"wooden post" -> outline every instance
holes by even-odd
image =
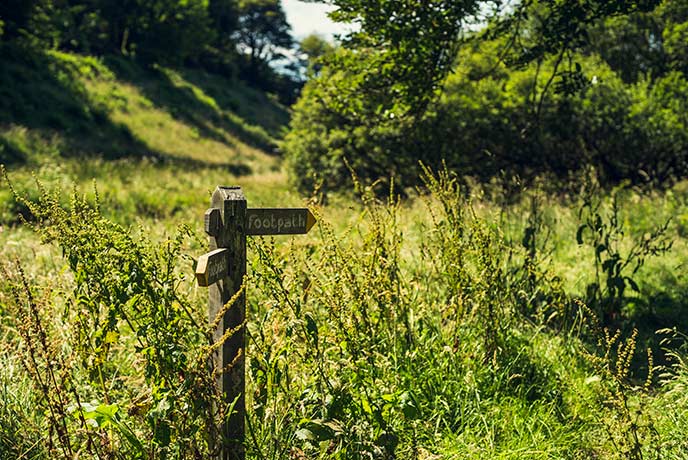
[[[246,272],[246,235],[290,235],[307,233],[317,221],[308,208],[267,208],[247,209],[246,199],[240,187],[219,187],[213,192],[210,209],[205,213],[205,230],[210,237],[209,252],[199,257],[196,269],[196,276],[199,286],[209,286],[209,322],[214,323],[218,315],[241,288]],[[219,374],[218,384],[225,406],[234,404],[233,412],[224,420],[219,454],[216,460],[245,460],[245,356],[245,333],[246,301],[245,290],[224,314],[214,334],[214,343],[221,342],[228,331],[234,331],[214,356],[215,368]]]
[[[247,205],[245,196],[239,187],[217,187],[212,196],[211,209],[206,212],[205,225],[210,238],[209,246],[211,251],[220,248],[227,248],[227,274],[216,283],[209,286],[209,321],[214,321],[218,313],[224,306],[241,288],[246,272],[246,244],[245,221]],[[245,449],[243,444],[245,433],[245,327],[240,325],[244,323],[246,312],[246,298],[244,292],[225,313],[214,335],[214,342],[220,341],[227,331],[241,326],[233,335],[226,340],[216,355],[216,369],[221,372],[218,382],[225,406],[234,403],[233,413],[226,418],[222,428],[222,447],[219,460],[245,460]]]

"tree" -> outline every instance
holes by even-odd
[[[282,50],[291,48],[293,44],[293,39],[291,35],[291,28],[287,21],[279,0],[241,0],[238,9],[238,27],[235,36],[240,51],[248,56],[248,77],[254,79],[259,78],[261,70],[270,63],[283,56]]]
[[[321,58],[322,67],[319,75],[307,83],[301,100],[295,107],[292,129],[283,145],[290,166],[302,189],[309,189],[319,184],[326,190],[345,186],[348,174],[344,160],[355,170],[359,178],[374,180],[380,177],[395,177],[398,181],[414,174],[417,156],[410,153],[423,147],[414,144],[415,133],[428,107],[438,93],[446,76],[451,70],[467,19],[479,13],[479,1],[473,0],[332,0],[338,9],[330,15],[334,20],[358,24],[359,29],[345,37],[339,49]]]
[[[142,26],[141,22],[144,16],[144,10],[141,0],[97,0],[97,8],[103,21],[102,27],[105,31],[106,41],[106,52],[121,54],[127,54],[131,52],[131,34],[137,35]]]
[[[216,33],[216,46],[220,49],[225,50],[234,48],[235,44],[231,37],[235,33],[238,28],[239,14],[237,0],[209,0],[208,5],[208,12],[213,24],[213,27]]]
[[[626,83],[634,83],[644,78],[655,80],[661,77],[671,70],[679,70],[687,62],[688,36],[688,2],[684,0],[663,3],[651,12],[640,11],[626,16],[604,18],[588,29],[590,41],[582,50],[588,54],[599,54],[621,77]]]
[[[688,74],[688,2],[684,1],[678,1],[674,2],[666,2],[660,9],[661,13],[666,25],[663,32],[662,37],[665,50],[667,55],[668,65],[670,69],[681,71],[685,74]]]
[[[330,16],[337,21],[357,24],[361,27],[343,40],[343,46],[370,60],[374,66],[368,66],[365,88],[360,88],[365,92],[375,93],[381,99],[389,101],[388,107],[381,108],[380,113],[395,106],[395,116],[408,115],[420,117],[436,94],[444,79],[451,69],[468,20],[478,15],[482,2],[474,0],[334,0],[332,4],[338,8]],[[329,65],[352,65],[335,58]]]
[[[469,112],[484,118],[485,123],[473,131],[477,135],[490,136],[491,129],[500,129],[508,144],[498,147],[485,138],[493,150],[505,152],[501,157],[483,158],[470,151],[467,162],[455,162],[473,167],[477,164],[494,163],[493,173],[508,161],[524,161],[534,168],[550,167],[565,172],[576,165],[573,155],[551,157],[542,153],[559,142],[576,148],[581,140],[574,135],[552,136],[542,127],[548,124],[565,135],[566,122],[577,116],[569,99],[589,85],[584,68],[586,61],[579,52],[589,48],[589,28],[601,20],[651,10],[660,0],[586,0],[527,0],[505,6],[500,2],[482,2],[475,0],[330,0],[337,9],[330,16],[336,20],[355,24],[359,27],[343,39],[342,47],[322,60],[321,73],[306,84],[301,101],[295,107],[292,129],[286,138],[283,148],[300,187],[307,189],[319,184],[326,189],[346,185],[338,175],[347,174],[342,162],[345,157],[360,178],[376,179],[391,176],[412,182],[417,160],[459,158],[459,153],[448,148],[461,150],[479,144],[462,142],[463,136],[450,126],[460,114],[451,107],[437,106],[437,100],[457,61],[458,51],[467,45],[492,43],[496,64],[483,70],[488,74],[496,68],[529,69],[530,73],[518,94],[523,96],[516,112],[510,100],[504,100],[505,107],[492,111],[475,110],[472,101],[464,101]],[[458,138],[453,144],[429,137],[429,133],[441,138],[448,132]],[[466,26],[477,22],[488,25],[478,32]],[[495,86],[489,96],[501,99],[500,86]],[[466,126],[471,130],[476,121],[469,118]],[[519,120],[520,129],[515,129],[511,120]]]
[[[5,24],[1,28],[6,39],[10,39],[18,37],[27,27],[34,11],[40,0],[3,0],[0,4],[0,23]]]
[[[299,45],[299,51],[302,55],[303,67],[307,68],[305,73],[309,73],[313,76],[318,75],[323,65],[321,60],[335,51],[334,45],[327,40],[321,35],[313,33],[302,39]]]
[[[214,34],[208,12],[206,0],[157,0],[153,2],[144,0],[140,0],[141,14],[136,32],[132,37],[137,56],[148,62],[163,62],[179,65],[188,60],[194,61],[203,49],[213,41]]]

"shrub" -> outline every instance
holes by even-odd
[[[228,410],[220,402],[210,366],[212,335],[205,323],[205,315],[198,315],[196,306],[181,287],[185,275],[179,274],[180,253],[188,230],[181,229],[177,237],[155,244],[100,216],[97,195],[94,204],[74,192],[67,207],[62,205],[59,196],[39,186],[38,199],[31,200],[15,194],[34,219],[32,226],[45,242],[53,242],[61,248],[72,278],[60,288],[33,286],[19,264],[3,263],[2,268],[10,294],[4,308],[11,312],[12,325],[18,332],[22,361],[34,389],[33,403],[45,416],[22,428],[28,434],[38,428],[45,434],[45,450],[51,458],[72,458],[80,452],[95,458],[195,458],[212,455],[219,424]]]
[[[468,50],[460,55],[457,71],[446,80],[442,94],[421,118],[405,118],[372,97],[366,100],[354,91],[340,90],[344,83],[357,82],[356,67],[350,72],[324,67],[320,76],[308,82],[300,99],[295,106],[291,129],[283,145],[293,181],[303,190],[346,188],[349,184],[344,163],[345,158],[361,179],[371,181],[392,177],[403,187],[417,184],[420,171],[417,166],[419,160],[436,169],[445,164],[452,170],[487,182],[501,175],[518,176],[526,180],[545,173],[563,179],[580,175],[589,166],[595,167],[602,184],[615,184],[627,178],[634,183],[662,183],[688,175],[685,104],[688,94],[685,78],[680,72],[670,73],[656,80],[642,79],[636,84],[625,84],[600,58],[577,55],[569,58],[581,62],[585,77],[572,62],[570,70],[562,70],[554,77],[554,58],[526,68],[507,70],[494,58],[484,55],[492,50],[489,44],[477,50]],[[352,59],[366,63],[366,56],[356,55]]]

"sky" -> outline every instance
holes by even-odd
[[[333,22],[327,17],[326,13],[334,8],[330,6],[320,3],[308,3],[296,0],[283,0],[282,5],[284,9],[289,23],[291,24],[293,36],[298,40],[314,32],[324,36],[332,40],[334,34],[342,33],[347,30],[347,26]]]

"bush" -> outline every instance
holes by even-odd
[[[195,458],[211,456],[226,409],[221,403],[210,365],[212,337],[203,314],[197,314],[196,305],[181,288],[184,276],[178,272],[182,243],[188,232],[182,229],[177,237],[156,245],[101,217],[97,199],[93,205],[75,193],[66,207],[57,195],[45,190],[40,186],[36,200],[15,196],[26,208],[35,222],[32,226],[46,242],[54,242],[62,249],[71,277],[62,287],[34,286],[19,264],[4,262],[0,267],[5,278],[2,310],[8,312],[10,325],[16,336],[9,339],[19,350],[25,376],[30,382],[34,415],[20,431],[30,437],[37,430],[43,433],[45,454],[51,458],[72,458],[76,455],[87,455],[92,458]],[[16,442],[11,449],[27,449]],[[0,438],[4,441],[4,426]]]
[[[349,70],[326,67],[319,76],[307,83],[299,100],[295,105],[290,130],[281,145],[295,185],[302,191],[342,189],[351,185],[347,162],[361,180],[368,181],[392,177],[412,183],[413,172],[418,172],[411,131],[413,127],[412,120],[395,116],[393,110],[386,114],[376,112],[376,102],[357,92],[364,83],[351,80],[356,78],[357,66]],[[348,59],[359,59],[349,55]]]
[[[598,57],[573,56],[585,70],[585,79],[574,65],[553,78],[554,60],[518,70],[509,70],[489,56],[490,44],[482,48],[460,54],[460,66],[446,81],[442,95],[421,118],[394,118],[394,111],[375,112],[376,100],[366,101],[364,95],[349,94],[338,90],[346,82],[356,82],[356,74],[324,67],[321,75],[307,84],[300,101],[295,105],[291,129],[283,145],[294,181],[302,190],[343,188],[349,185],[343,159],[347,160],[359,177],[370,181],[391,177],[405,186],[417,184],[419,160],[436,169],[444,164],[461,175],[473,176],[485,181],[501,175],[518,176],[526,180],[545,173],[563,179],[582,174],[590,165],[595,168],[603,184],[614,184],[628,178],[632,183],[662,183],[688,174],[685,157],[688,148],[685,102],[688,98],[688,88],[684,75],[675,71],[655,81],[645,79],[628,86]]]

